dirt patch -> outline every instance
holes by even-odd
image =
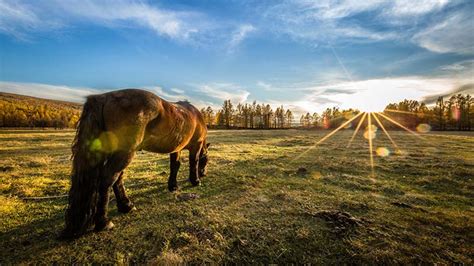
[[[14,170],[14,167],[10,166],[0,166],[0,172],[9,172]]]
[[[187,201],[196,199],[200,198],[200,195],[193,193],[181,193],[176,196],[176,198],[180,201]]]
[[[322,219],[326,222],[332,227],[334,233],[339,234],[346,234],[353,231],[364,224],[365,222],[364,220],[354,217],[350,213],[337,210],[322,210],[324,211],[319,211],[311,215]]]
[[[420,207],[414,206],[406,203],[400,202],[392,202],[391,204],[397,207],[410,209],[414,209],[419,210],[423,212],[427,212],[426,210]]]
[[[308,170],[306,168],[302,167],[301,167],[297,169],[296,174],[296,175],[301,176],[302,176],[302,177],[307,175],[308,174]]]

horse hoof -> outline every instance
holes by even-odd
[[[123,205],[118,205],[117,208],[120,213],[128,213],[132,211],[136,210],[136,207],[131,203]]]
[[[64,230],[58,234],[56,238],[57,240],[61,241],[65,241],[72,240],[76,238],[78,238],[79,234],[75,234],[71,232]]]
[[[109,221],[104,228],[104,230],[112,230],[114,228],[114,224],[110,221]]]
[[[172,192],[177,191],[178,190],[178,186],[174,185],[175,186],[168,186],[169,191]]]
[[[97,232],[107,230],[111,230],[114,226],[114,224],[110,221],[108,221],[105,223],[96,224],[95,228],[93,229]]]
[[[197,180],[190,180],[191,184],[194,186],[200,186],[201,183],[199,179]]]

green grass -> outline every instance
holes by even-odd
[[[200,187],[192,187],[186,182],[188,170],[185,157],[179,176],[180,190],[176,193],[167,192],[168,156],[144,152],[139,152],[126,172],[125,184],[129,195],[138,208],[136,212],[124,215],[117,212],[114,201],[110,203],[109,214],[116,226],[112,231],[88,234],[74,241],[60,242],[54,238],[62,228],[66,199],[29,200],[24,198],[67,194],[70,167],[70,147],[74,131],[0,131],[0,189],[1,193],[0,264],[65,262],[130,263],[226,262],[231,263],[315,263],[319,264],[360,263],[474,263],[474,181],[474,134],[426,134],[422,140],[403,132],[392,132],[394,139],[403,150],[402,154],[375,158],[374,175],[371,174],[367,141],[360,135],[349,150],[345,148],[353,131],[342,132],[298,158],[300,154],[329,132],[288,130],[284,131],[211,131],[208,140],[212,143],[209,175]],[[379,134],[374,146],[391,148],[388,139]],[[182,200],[186,193],[196,193],[199,198]]]

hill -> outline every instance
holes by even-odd
[[[74,127],[79,118],[82,107],[81,104],[63,101],[38,98],[29,96],[0,92],[0,127],[50,127],[59,128]]]

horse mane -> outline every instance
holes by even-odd
[[[176,104],[186,106],[191,106],[195,107],[187,100],[182,100],[184,101],[180,101],[176,102]]]

